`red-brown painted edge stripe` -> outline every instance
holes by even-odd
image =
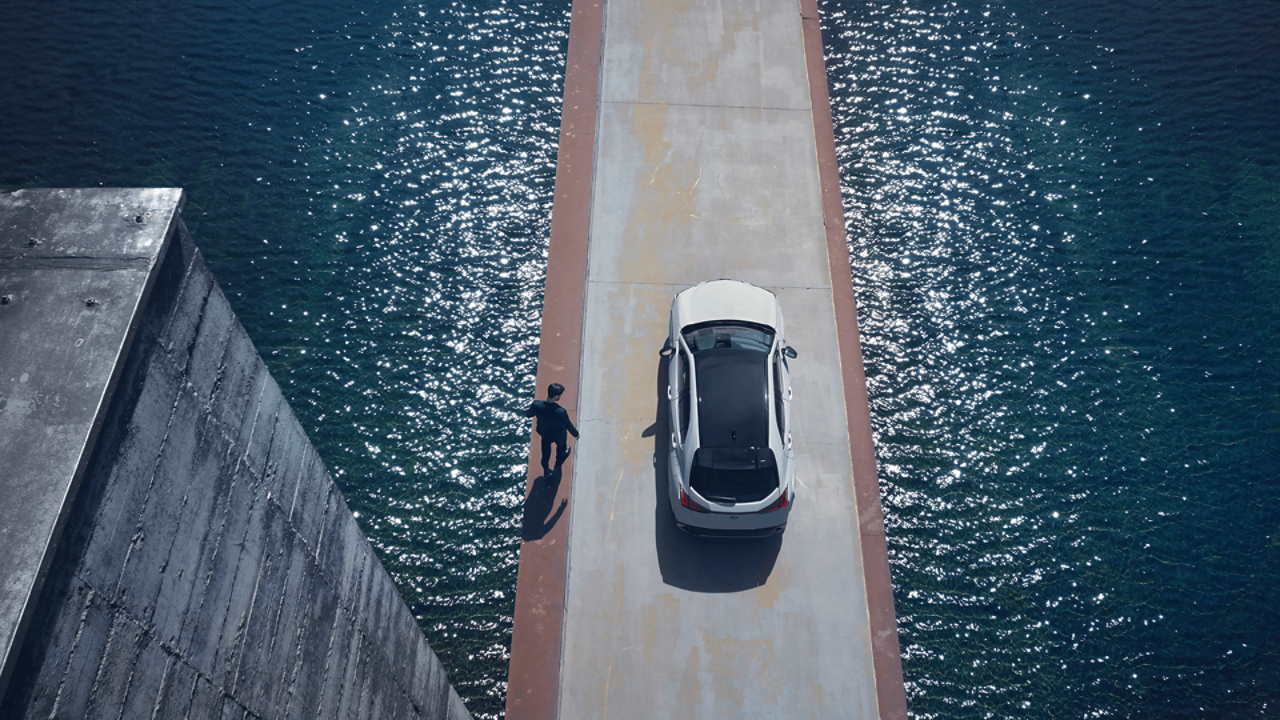
[[[906,720],[907,712],[893,596],[876,468],[850,261],[846,235],[834,135],[817,4],[816,0],[800,0],[826,237],[846,407],[872,642],[873,660],[879,711],[881,720]]]
[[[603,22],[603,0],[574,0],[572,5],[560,133],[537,373],[537,391],[540,398],[549,384],[557,381],[567,388],[562,405],[577,419],[595,136]],[[506,706],[507,720],[554,720],[557,711],[567,563],[569,508],[543,538],[521,544]],[[572,498],[573,456],[565,464],[552,508]],[[541,472],[539,443],[531,436],[525,499]]]

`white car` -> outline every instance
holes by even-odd
[[[730,280],[707,281],[678,293],[672,302],[669,337],[660,354],[668,360],[671,449],[668,455],[670,502],[678,527],[694,534],[712,536],[765,536],[784,531],[794,500],[795,474],[790,415],[791,393],[788,359],[797,358],[797,352],[786,344],[781,306],[773,293],[748,283]]]

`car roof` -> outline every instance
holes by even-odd
[[[699,442],[701,447],[712,448],[724,447],[769,448],[768,354],[752,350],[730,349],[711,349],[699,352],[694,356],[695,380],[697,390]]]
[[[681,327],[707,322],[726,320],[735,320],[756,323],[776,329],[778,325],[776,297],[769,291],[742,281],[728,280],[715,280],[701,283],[678,294],[675,300]]]

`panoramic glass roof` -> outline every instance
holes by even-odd
[[[707,448],[749,447],[766,449],[769,445],[768,354],[760,350],[728,347],[707,349],[695,354],[694,361],[700,446]]]

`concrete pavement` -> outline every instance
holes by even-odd
[[[544,354],[577,363],[576,421],[583,432],[563,494],[568,504],[562,623],[538,621],[545,642],[535,643],[527,609],[536,601],[525,581],[552,550],[545,536],[523,548],[507,717],[611,718],[906,717],[853,306],[821,57],[815,8],[750,0],[612,0],[603,6],[590,194],[579,358],[548,344],[548,326],[569,327],[562,315],[544,315]],[[660,356],[672,296],[688,285],[717,277],[745,280],[773,290],[783,303],[789,343],[801,352],[792,365],[798,490],[787,533],[765,540],[731,541],[692,538],[676,528],[666,501],[666,372]],[[538,653],[559,668],[532,687],[524,670]],[[570,55],[583,47],[577,5]],[[539,390],[555,373],[540,357]],[[572,59],[565,97],[578,82]],[[556,265],[557,237],[553,228],[552,265]],[[556,213],[561,209],[561,180],[558,176]],[[562,141],[562,161],[575,147]]]

